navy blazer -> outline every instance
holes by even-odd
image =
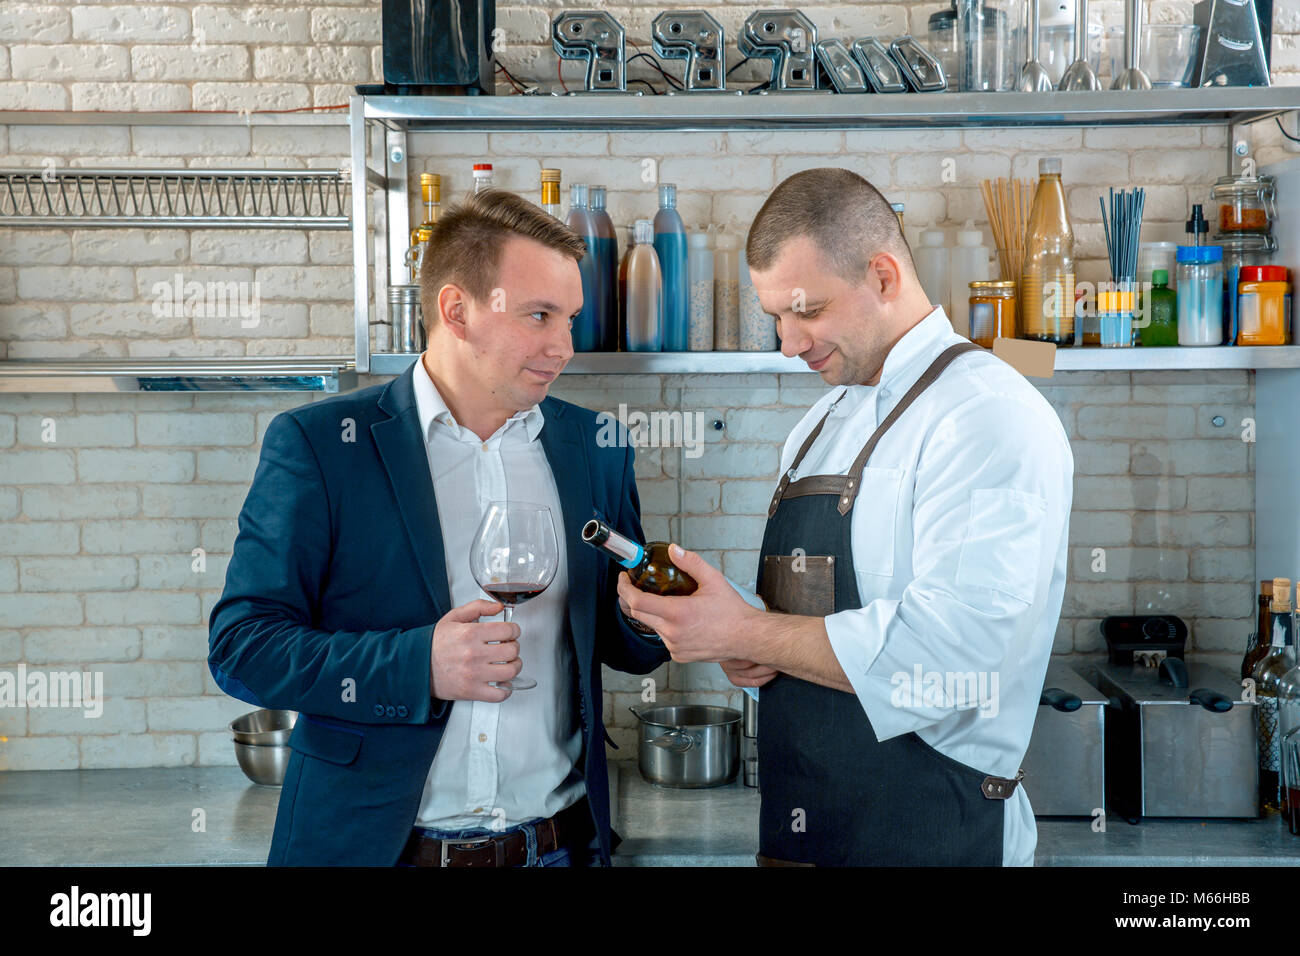
[[[241,513],[223,594],[210,616],[209,667],[224,691],[255,706],[299,711],[269,854],[269,865],[395,865],[410,834],[452,703],[429,695],[431,639],[434,626],[451,608],[438,512],[412,384],[416,366],[390,382],[279,413],[267,428],[257,469]],[[632,632],[619,611],[613,562],[580,541],[579,528],[595,514],[636,539],[643,538],[629,442],[598,444],[596,413],[548,396],[540,405],[545,421],[539,437],[556,481],[566,535],[569,590],[566,633],[577,661],[574,682],[583,735],[582,769],[602,860],[607,863],[617,838],[611,835],[600,664],[631,673],[647,673],[669,658],[662,644]]]

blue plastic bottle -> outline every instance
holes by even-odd
[[[594,185],[590,187],[590,205],[595,231],[594,245],[600,278],[602,295],[598,319],[599,338],[598,351],[618,352],[619,344],[617,288],[617,279],[619,266],[617,234],[613,223],[606,210],[606,191],[604,186]]]
[[[572,342],[575,352],[597,351],[600,346],[599,316],[602,298],[599,263],[597,258],[596,229],[589,206],[588,185],[574,183],[571,187],[571,204],[565,224],[587,244],[587,253],[579,263],[582,283],[583,303],[581,311],[574,321],[572,329]]]
[[[689,329],[688,244],[685,227],[676,209],[676,188],[674,184],[659,184],[659,209],[654,219],[654,246],[660,265],[662,275],[663,351],[682,352],[688,351]]]

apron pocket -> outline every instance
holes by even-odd
[[[786,613],[824,617],[835,612],[835,588],[834,557],[822,555],[766,555],[763,566],[763,598],[771,609]]]

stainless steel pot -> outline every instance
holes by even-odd
[[[735,709],[708,705],[675,705],[640,711],[633,707],[628,708],[639,720],[640,738],[638,753],[640,774],[650,783],[671,788],[705,788],[725,785],[735,780],[738,771],[741,713]]]

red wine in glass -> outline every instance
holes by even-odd
[[[541,594],[553,580],[559,561],[558,547],[551,512],[547,507],[525,502],[498,502],[489,505],[477,530],[470,554],[471,572],[484,592],[503,605],[505,622],[511,622],[514,607]],[[515,691],[537,687],[535,680],[520,673],[508,683]]]
[[[512,606],[520,604],[541,594],[546,588],[538,588],[529,583],[492,583],[483,586],[484,591],[496,601],[507,606]]]

